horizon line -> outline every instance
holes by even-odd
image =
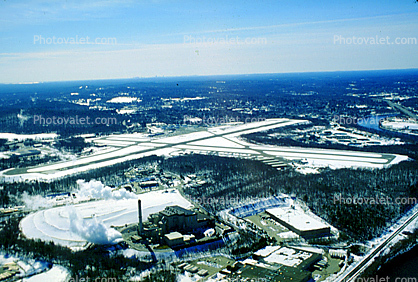
[[[231,76],[240,76],[263,75],[269,75],[300,74],[304,74],[327,73],[337,73],[360,72],[389,71],[411,71],[418,70],[418,68],[385,68],[381,69],[364,69],[342,70],[315,71],[295,71],[285,72],[247,73],[225,74],[214,74],[198,75],[200,74],[192,75],[187,75],[155,76],[131,77],[107,78],[81,79],[79,80],[62,80],[40,81],[25,82],[9,83],[4,83],[0,82],[0,85],[34,85],[46,83],[74,82],[97,81],[122,80],[131,80],[135,79],[139,80],[162,79],[185,78],[201,78],[208,77]]]

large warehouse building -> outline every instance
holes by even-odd
[[[311,238],[330,235],[330,226],[325,224],[318,220],[308,215],[301,211],[291,208],[283,208],[279,207],[266,210],[266,213],[270,215],[276,221],[290,230],[301,236],[305,238]]]

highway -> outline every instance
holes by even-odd
[[[343,276],[338,278],[336,281],[340,282],[344,282],[355,281],[356,278],[366,269],[369,262],[374,259],[375,256],[380,252],[398,235],[413,221],[418,217],[418,212],[414,214],[403,224],[388,238],[375,248],[374,251],[367,255],[359,262],[358,261],[358,265],[348,272],[344,274],[343,275]]]
[[[413,119],[417,120],[418,118],[418,116],[416,115],[412,112],[407,109],[399,104],[395,103],[392,102],[392,101],[384,99],[384,101],[388,103],[390,107],[395,108],[407,115]]]

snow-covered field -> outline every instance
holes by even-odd
[[[26,171],[10,169],[0,173],[1,177],[6,181],[21,181],[41,178],[47,180],[127,161],[152,155],[172,155],[176,153],[189,152],[208,154],[214,153],[221,156],[242,157],[271,156],[276,163],[285,159],[289,161],[296,161],[305,160],[313,170],[305,169],[298,169],[303,173],[311,173],[316,172],[315,168],[324,167],[338,168],[347,167],[359,167],[382,168],[407,159],[407,157],[390,154],[383,154],[342,150],[331,150],[308,148],[285,147],[251,144],[237,138],[243,134],[296,124],[309,122],[304,120],[276,119],[269,119],[257,122],[208,128],[206,131],[200,131],[174,136],[152,139],[141,133],[114,135],[91,139],[91,141],[119,148],[107,151],[97,152],[91,155],[72,160],[30,168]]]
[[[118,243],[121,239],[121,234],[111,227],[138,222],[138,207],[137,198],[129,198],[120,200],[110,199],[84,203],[75,205],[52,208],[38,211],[27,216],[21,221],[21,229],[24,235],[29,238],[36,238],[45,241],[52,241],[58,244],[70,247],[75,249],[82,248],[89,242],[94,243],[109,244]],[[145,222],[149,214],[163,210],[166,206],[177,205],[187,208],[191,206],[190,202],[183,198],[177,190],[169,190],[168,192],[162,191],[155,191],[138,195],[142,203],[142,217]]]
[[[388,160],[380,158],[375,158],[371,156],[348,156],[345,154],[336,155],[332,153],[322,152],[319,150],[313,150],[310,152],[300,152],[296,150],[293,152],[289,152],[278,150],[276,151],[264,151],[267,153],[277,156],[283,157],[289,159],[319,159],[331,161],[347,161],[357,163],[361,162],[374,163],[380,163],[384,164],[389,162]]]
[[[106,139],[101,139],[103,140],[96,140],[95,143],[98,144],[104,145],[117,146],[126,147],[124,146],[134,145],[135,143],[136,142],[126,141],[118,141]]]
[[[141,99],[134,97],[121,96],[119,97],[115,97],[107,101],[107,103],[128,103],[137,102],[141,102]]]
[[[199,146],[181,145],[175,146],[177,148],[193,151],[200,151],[227,152],[233,153],[248,154],[258,154],[260,153],[251,150],[241,149],[229,148],[219,147]]]
[[[28,278],[23,279],[24,282],[44,282],[48,281],[61,282],[65,282],[69,280],[70,274],[67,269],[59,265],[53,265],[53,267],[49,270],[40,274],[35,275]]]
[[[392,120],[384,121],[382,123],[382,127],[384,127],[397,130],[409,129],[410,130],[418,130],[418,124],[416,121],[410,120],[412,121],[393,118]]]
[[[17,266],[19,270],[15,277],[15,281],[19,280],[20,281],[41,282],[48,281],[65,282],[69,277],[69,273],[66,268],[58,265],[54,265],[50,268],[51,264],[45,261],[30,259],[23,257],[16,257],[8,255],[9,254],[0,253],[0,264],[1,266],[9,264]]]
[[[205,131],[201,131],[199,132],[195,132],[181,135],[164,138],[158,139],[153,142],[156,142],[161,143],[174,144],[184,142],[192,141],[198,139],[205,138],[213,136],[213,134],[209,132]]]
[[[106,139],[120,139],[120,140],[124,139],[128,139],[131,141],[149,141],[150,139],[147,134],[139,133],[131,133],[127,134],[123,134],[111,135],[105,138]]]
[[[56,170],[66,168],[73,166],[78,166],[95,162],[111,158],[115,158],[125,156],[137,152],[145,151],[151,148],[147,146],[138,146],[134,145],[136,146],[131,146],[118,150],[108,153],[103,153],[79,159],[69,162],[57,163],[59,164],[46,165],[32,169],[29,169],[28,172],[42,172],[52,170]]]
[[[2,158],[8,159],[9,157],[9,156],[1,152],[0,153],[0,159],[4,159]]]
[[[297,124],[301,124],[306,123],[309,121],[301,120],[292,120],[284,119],[283,123],[268,125],[271,122],[265,122],[267,123],[264,127],[263,125],[254,127],[249,127],[252,128],[244,131],[236,132],[235,131],[237,130],[232,130],[236,133],[229,134],[225,136],[228,138],[235,137],[246,134],[250,134],[255,132],[266,131],[279,127],[287,126]],[[268,121],[272,121],[270,120],[265,120]],[[277,121],[277,119],[273,121]]]
[[[25,134],[5,133],[0,133],[0,138],[3,139],[13,140],[16,139],[20,141],[20,140],[31,139],[36,140],[53,139],[57,137],[57,134],[53,133],[32,134]]]
[[[233,148],[243,148],[245,147],[241,145],[222,137],[216,137],[212,138],[199,141],[189,143],[190,145],[207,146],[217,146]]]
[[[298,123],[303,123],[308,121],[302,120],[291,120],[284,118],[279,119],[268,119],[261,121],[256,122],[244,123],[240,125],[224,126],[209,128],[208,131],[217,134],[222,134],[238,132],[245,130],[243,133],[238,134],[238,135],[250,133],[250,131],[255,130],[254,132],[271,129],[270,127],[273,126],[272,128],[285,126]]]

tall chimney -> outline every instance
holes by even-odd
[[[142,235],[143,229],[142,216],[142,212],[141,201],[142,200],[138,199],[138,217],[139,221],[138,226],[138,231],[139,235]]]

